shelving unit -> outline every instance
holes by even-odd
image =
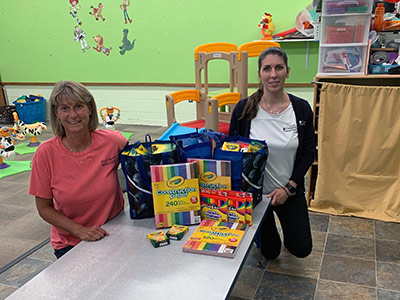
[[[316,149],[315,158],[313,163],[309,170],[308,177],[307,199],[308,207],[310,203],[314,198],[315,189],[317,180],[318,170],[318,121],[320,116],[319,112],[320,100],[320,93],[321,87],[323,82],[327,82],[343,84],[372,86],[371,85],[384,87],[387,86],[400,86],[400,75],[359,75],[337,76],[322,76],[318,75],[315,79],[314,84],[314,102],[313,107],[314,115],[315,141]]]
[[[324,0],[323,3],[321,19],[321,30],[318,75],[345,75],[349,74],[358,75],[366,74],[369,33],[370,24],[371,20],[372,0],[347,1],[329,0]]]

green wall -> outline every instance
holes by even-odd
[[[83,54],[79,42],[74,41],[73,31],[77,21],[70,13],[70,0],[39,1],[21,0],[19,1],[3,1],[0,11],[0,74],[4,82],[52,82],[68,79],[84,82],[187,83],[194,83],[194,48],[201,44],[213,42],[231,42],[237,45],[262,38],[258,24],[265,11],[271,13],[275,26],[275,34],[295,27],[295,19],[300,10],[310,3],[310,0],[271,1],[251,0],[232,0],[228,1],[212,0],[182,0],[178,1],[166,0],[161,1],[131,0],[127,11],[133,23],[124,24],[123,13],[120,7],[122,0],[79,1],[78,16],[82,22],[81,28],[86,32],[86,40],[91,48]],[[317,73],[318,43],[310,42],[308,70],[305,68],[306,60],[306,41],[295,43],[282,43],[282,47],[287,50],[292,71],[288,83],[309,83]],[[210,66],[210,82],[217,83],[227,82],[226,67],[221,61]],[[123,55],[119,53],[119,46],[122,46],[122,32],[125,28],[129,30],[127,38],[131,41],[136,39],[134,48]],[[96,44],[92,38],[97,35],[104,36],[104,46],[111,49],[109,57],[92,49]],[[102,14],[106,21],[96,20],[89,12],[92,5],[97,7],[100,1],[105,5]],[[250,59],[249,82],[257,82],[255,59]]]

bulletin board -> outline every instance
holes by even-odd
[[[295,27],[296,15],[312,1],[308,0],[292,0],[288,1],[234,0],[227,1],[211,0],[167,0],[159,1],[137,0],[59,0],[55,1],[5,1],[0,12],[0,31],[1,35],[0,60],[0,72],[3,82],[22,82],[43,83],[69,79],[82,82],[107,83],[194,83],[194,50],[197,45],[213,42],[230,42],[238,45],[262,38],[258,24],[266,11],[272,14],[276,34]],[[306,42],[281,44],[283,48],[287,51],[292,72],[288,83],[310,83],[317,72],[318,52],[318,44],[314,42],[309,43],[309,55],[306,59]],[[227,82],[226,66],[221,61],[209,66],[215,69],[210,75],[210,82]],[[249,83],[257,82],[256,59],[249,61]]]

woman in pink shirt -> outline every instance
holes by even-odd
[[[40,216],[51,225],[51,243],[55,250],[55,255],[59,258],[82,240],[96,241],[110,234],[100,227],[120,212],[124,206],[124,201],[118,179],[117,170],[119,163],[119,153],[127,143],[126,138],[118,131],[96,129],[99,123],[96,105],[93,95],[81,84],[71,81],[60,81],[55,86],[50,97],[50,116],[54,137],[42,143],[38,148],[33,158],[29,193],[35,196],[36,204]]]

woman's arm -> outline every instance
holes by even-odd
[[[310,167],[314,160],[315,145],[314,144],[315,139],[313,123],[313,114],[310,107],[310,112],[308,112],[305,124],[303,141],[302,146],[298,154],[299,156],[298,158],[299,160],[296,167],[294,168],[293,173],[290,179],[297,184],[303,180],[305,175],[308,171]]]
[[[94,241],[98,240],[105,236],[109,236],[108,232],[101,228],[96,226],[85,227],[77,223],[65,216],[54,208],[52,199],[47,199],[35,196],[36,206],[40,216],[48,223],[61,229],[81,239],[81,240]]]

